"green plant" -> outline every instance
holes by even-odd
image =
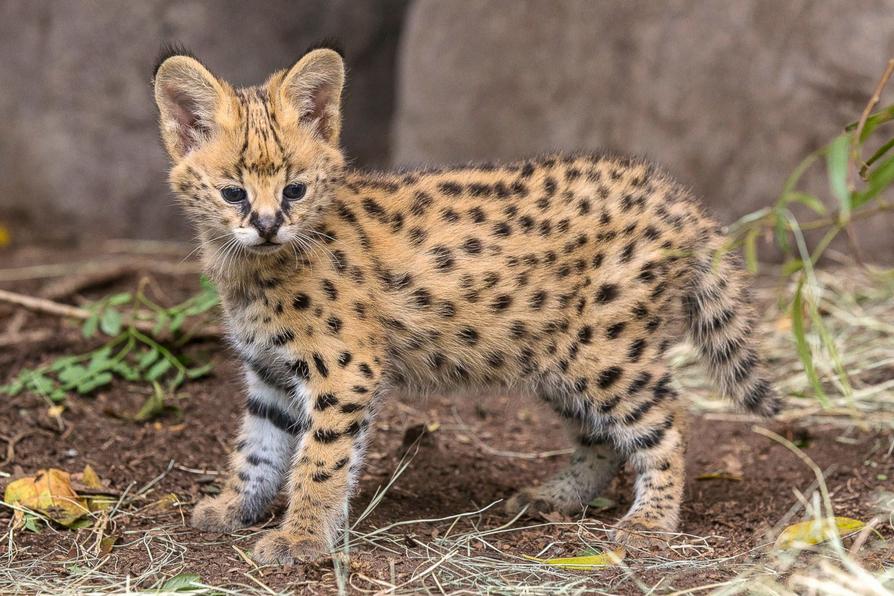
[[[145,419],[164,408],[158,403],[163,390],[171,392],[188,380],[201,377],[211,371],[211,364],[193,365],[179,349],[190,339],[193,330],[199,328],[219,302],[215,288],[203,277],[200,292],[182,303],[166,308],[155,303],[146,296],[143,282],[136,291],[113,294],[95,302],[88,307],[90,314],[81,327],[83,336],[89,339],[101,334],[110,338],[100,346],[81,354],[62,356],[45,365],[32,369],[24,369],[6,385],[0,386],[0,392],[14,396],[25,390],[33,392],[55,403],[63,402],[70,392],[86,395],[118,378],[132,382],[144,382],[153,385],[153,395],[136,418]]]
[[[852,395],[852,388],[834,340],[824,323],[819,304],[822,288],[815,275],[815,268],[832,242],[844,232],[856,250],[852,227],[853,222],[886,211],[894,210],[894,206],[882,194],[894,184],[894,135],[884,126],[894,121],[894,103],[873,112],[882,91],[894,72],[894,60],[890,60],[876,90],[859,120],[848,124],[843,132],[826,145],[807,156],[792,172],[774,204],[743,217],[731,227],[729,249],[742,247],[748,268],[753,272],[758,271],[757,240],[763,236],[771,237],[785,256],[781,274],[792,279],[794,290],[790,298],[792,329],[798,353],[817,399],[826,407],[829,401],[816,367],[814,355],[817,348],[825,351],[830,360],[842,392],[848,397]],[[800,185],[805,174],[819,163],[825,164],[828,192],[835,207],[830,208],[816,195],[801,189]],[[792,208],[800,204],[816,217],[808,221],[801,221]],[[825,231],[811,251],[805,236],[805,232]],[[868,159],[863,159],[864,148],[878,146]],[[814,341],[810,342],[809,331],[813,332]]]

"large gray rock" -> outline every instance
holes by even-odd
[[[406,0],[322,0],[246,2],[238,0],[193,1],[143,0],[136,2],[93,0],[89,2],[0,0],[0,222],[12,228],[15,239],[36,241],[120,236],[182,238],[188,229],[173,204],[165,182],[166,160],[158,140],[155,108],[150,87],[151,69],[163,41],[178,40],[194,50],[215,72],[237,84],[257,84],[272,70],[289,66],[309,44],[331,35],[340,38],[347,50],[350,75],[343,142],[359,164],[381,165],[388,160],[395,52]]]
[[[395,162],[407,164],[512,158],[548,150],[604,148],[646,155],[664,164],[703,196],[714,214],[725,223],[771,202],[796,164],[859,115],[894,48],[894,0],[787,2],[775,0],[738,0],[732,2],[625,0],[487,0],[417,0],[408,14],[401,51],[395,137]],[[862,229],[861,244],[872,257],[894,258],[894,218],[876,220]],[[827,187],[816,176],[811,183],[821,191]]]

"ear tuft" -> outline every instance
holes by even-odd
[[[178,42],[168,42],[163,45],[158,54],[155,61],[152,73],[153,73],[153,80],[157,74],[159,69],[164,62],[168,59],[175,56],[186,56],[197,60],[197,59],[194,53]]]
[[[327,37],[316,42],[307,47],[304,53],[308,54],[316,50],[324,49],[328,49],[338,53],[341,58],[344,59],[346,54],[345,53],[344,46],[340,39],[333,37]]]

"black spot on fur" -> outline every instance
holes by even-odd
[[[319,374],[323,377],[328,377],[329,371],[322,356],[315,352],[312,356],[315,366]]]
[[[474,345],[478,342],[479,336],[477,331],[473,328],[469,327],[465,327],[458,332],[458,336],[463,342],[469,345]]]
[[[606,283],[601,285],[595,296],[595,301],[602,304],[610,302],[616,298],[618,294],[618,286],[614,284],[610,284]]]
[[[322,284],[322,289],[324,293],[328,299],[333,301],[337,299],[338,295],[338,291],[334,284],[329,280],[323,280]]]
[[[623,373],[623,371],[620,367],[612,366],[600,372],[597,379],[597,383],[600,389],[606,389],[610,387],[615,383],[616,383]]]

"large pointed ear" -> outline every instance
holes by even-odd
[[[197,60],[191,56],[183,54],[174,54],[161,61],[155,71],[154,82],[155,99],[160,113],[160,123],[162,139],[171,158],[175,160],[180,159],[210,137],[216,125],[216,116],[224,105],[226,93],[224,85]]]
[[[280,96],[283,103],[293,108],[300,123],[310,126],[322,136],[325,141],[334,146],[338,146],[341,123],[341,98],[345,77],[344,62],[339,53],[330,49],[317,49],[306,54],[284,75],[280,87]]]

